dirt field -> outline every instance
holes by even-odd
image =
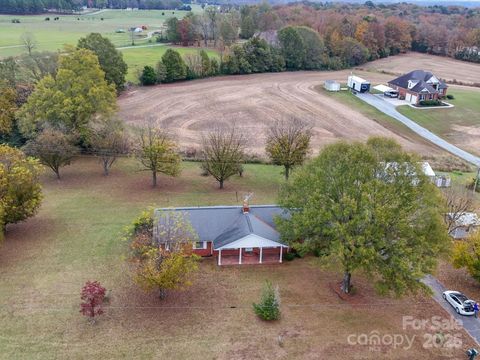
[[[323,146],[339,139],[356,140],[364,140],[373,135],[386,136],[396,138],[407,150],[427,154],[431,154],[440,151],[420,140],[408,131],[399,135],[381,125],[376,121],[362,114],[355,109],[316,90],[315,87],[322,84],[324,80],[329,79],[345,82],[351,70],[333,72],[294,72],[223,77],[160,86],[135,88],[121,96],[119,103],[121,117],[131,124],[140,124],[148,117],[153,117],[159,125],[168,129],[175,134],[182,148],[199,146],[202,133],[220,124],[236,124],[249,139],[248,150],[261,155],[264,150],[264,134],[266,127],[276,119],[295,116],[311,121],[314,127],[313,147],[314,153]],[[373,84],[387,81],[391,76],[375,73],[358,71],[358,75],[367,77]]]
[[[441,78],[450,81],[455,79],[464,83],[480,83],[480,64],[476,64],[457,60],[450,58],[412,52],[404,54],[386,58],[362,65],[361,69],[380,71],[384,71],[400,75],[416,69],[421,69],[431,71]]]

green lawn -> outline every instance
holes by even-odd
[[[345,104],[378,123],[384,127],[400,135],[411,139],[413,142],[429,144],[426,140],[416,134],[403,124],[380,111],[359,99],[349,91],[330,92],[325,90],[322,86],[317,86],[316,90]]]
[[[142,70],[145,65],[149,65],[154,67],[168,48],[173,48],[182,55],[199,53],[198,52],[202,48],[192,47],[182,47],[156,46],[154,47],[131,48],[121,49],[124,59],[128,65],[127,81],[130,81],[134,83],[138,83],[138,72]],[[218,53],[214,50],[206,49],[209,57],[218,57]]]
[[[60,21],[53,21],[54,14],[30,16],[0,15],[0,58],[10,56],[18,55],[26,51],[21,45],[20,37],[23,33],[28,32],[33,33],[38,43],[38,50],[49,50],[54,51],[62,48],[64,44],[76,44],[79,38],[91,32],[98,32],[111,39],[116,46],[129,46],[131,42],[129,33],[118,34],[114,32],[118,29],[126,30],[131,27],[146,25],[149,31],[160,29],[167,18],[175,16],[181,18],[189,12],[183,11],[161,10],[140,10],[136,11],[116,10],[109,10],[95,15],[60,15]],[[146,37],[146,33],[137,37],[136,44],[147,43],[141,39]],[[15,24],[10,21],[15,18],[19,19],[21,24]],[[194,5],[193,11],[199,11],[200,6]],[[52,20],[44,21],[47,16]]]
[[[82,158],[63,170],[63,179],[58,182],[50,171],[42,176],[45,198],[37,216],[25,222],[8,228],[5,241],[0,248],[0,359],[249,359],[269,358],[290,359],[317,358],[321,353],[330,359],[371,358],[373,353],[365,346],[352,346],[347,343],[348,334],[368,334],[372,331],[388,334],[404,333],[402,318],[406,313],[421,320],[444,314],[429,296],[410,296],[403,299],[386,299],[375,295],[367,277],[355,274],[353,280],[356,290],[355,301],[342,301],[332,289],[342,277],[336,268],[321,269],[316,258],[299,259],[279,265],[270,265],[218,268],[211,259],[204,259],[191,287],[185,292],[170,293],[166,300],[160,301],[155,295],[142,292],[133,283],[124,258],[126,244],[121,239],[122,229],[146,206],[163,206],[241,204],[243,194],[254,192],[252,203],[259,204],[275,203],[279,186],[283,181],[280,167],[265,165],[246,165],[243,179],[237,176],[228,181],[224,190],[219,190],[212,179],[200,176],[199,163],[184,163],[182,175],[176,179],[161,177],[157,189],[150,187],[150,174],[140,170],[134,159],[120,159],[108,177],[104,177],[99,163],[93,158]],[[98,280],[108,289],[110,301],[98,323],[92,326],[79,312],[80,290],[86,280]],[[282,298],[282,317],[278,322],[269,323],[258,320],[253,313],[251,304],[259,299],[260,291],[266,279],[278,284]],[[382,350],[382,359],[458,357],[463,356],[463,349],[426,348],[417,340],[409,351],[388,347]],[[473,346],[472,341],[462,332],[463,347]]]
[[[452,126],[456,125],[465,126],[476,126],[480,125],[480,91],[451,88],[448,93],[454,95],[455,99],[446,101],[454,105],[454,108],[438,109],[416,109],[406,105],[396,108],[399,112],[413,120],[419,124],[442,137],[447,137],[452,131]]]

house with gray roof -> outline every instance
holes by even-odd
[[[445,96],[446,96],[448,86],[442,81],[430,72],[422,70],[415,70],[410,72],[388,82],[388,85],[399,92],[399,98],[407,101],[413,104],[418,105],[420,101],[429,100],[437,100]]]
[[[276,229],[275,217],[288,217],[287,213],[281,208],[275,205],[259,205],[249,206],[247,201],[243,206],[216,206],[169,208],[156,209],[154,218],[159,219],[160,212],[181,212],[184,216],[186,221],[189,221],[197,236],[196,241],[193,245],[193,252],[201,256],[215,256],[218,265],[282,263],[283,254],[290,248],[281,240],[280,235]]]

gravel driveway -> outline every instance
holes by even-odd
[[[387,115],[401,122],[413,131],[419,135],[440,147],[466,161],[473,164],[478,167],[480,167],[480,158],[457,147],[448,142],[421,126],[416,123],[412,120],[398,112],[394,104],[384,100],[382,96],[378,96],[368,93],[358,93],[357,97],[376,108]]]

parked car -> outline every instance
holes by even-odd
[[[475,302],[460,292],[454,291],[449,290],[442,293],[443,297],[455,310],[458,314],[465,315],[474,315],[474,306]]]
[[[389,91],[385,91],[384,94],[385,97],[396,98],[398,98],[399,94],[399,92],[395,90],[387,90]]]

